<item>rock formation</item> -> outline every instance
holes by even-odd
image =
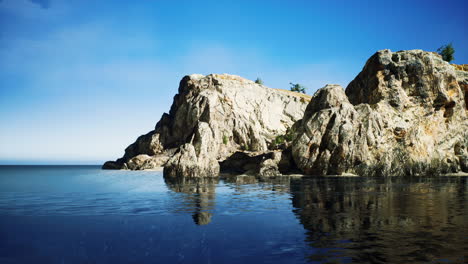
[[[356,78],[344,89],[338,85],[328,85],[318,90],[313,97],[288,91],[268,88],[237,76],[212,74],[207,76],[191,75],[183,78],[169,114],[164,114],[154,130],[140,137],[126,149],[123,157],[114,162],[106,162],[103,167],[109,169],[148,169],[163,166],[165,177],[217,177],[221,171],[242,174],[256,174],[268,178],[299,171],[311,175],[340,175],[347,174],[370,175],[415,175],[430,173],[468,172],[468,72],[447,63],[436,53],[414,50],[394,52],[383,50],[373,55]],[[286,138],[293,143],[284,142]]]
[[[465,104],[468,108],[468,69],[466,71],[462,71],[458,70],[456,72],[457,81],[460,87],[464,94]],[[468,68],[468,66],[466,67]]]
[[[293,157],[298,167],[306,174],[327,175],[350,173],[362,175],[399,175],[467,171],[468,128],[467,109],[464,92],[460,87],[467,81],[457,74],[455,69],[437,54],[420,50],[394,52],[383,50],[378,52],[369,59],[361,72],[344,91],[339,85],[328,85],[316,92],[306,110],[303,118],[299,123],[296,137],[292,146]]]
[[[125,155],[116,161],[105,163],[103,167],[107,169],[146,169],[163,166],[165,176],[170,177],[182,176],[191,177],[211,177],[218,176],[220,171],[219,163],[238,151],[261,153],[267,152],[277,136],[285,134],[288,128],[301,118],[310,99],[310,96],[283,90],[268,88],[237,76],[212,74],[207,76],[199,75],[192,75],[184,77],[180,83],[178,94],[174,97],[174,101],[169,114],[164,114],[154,130],[145,135],[141,136],[125,150]]]

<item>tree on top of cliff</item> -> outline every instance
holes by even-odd
[[[263,82],[261,78],[257,78],[255,81],[255,83],[262,85],[263,85]]]
[[[454,55],[455,51],[452,45],[452,43],[449,43],[449,44],[441,46],[437,51],[442,57],[444,61],[451,62],[453,59],[454,61]]]
[[[291,83],[290,82],[291,88],[290,86],[290,91],[302,93],[306,94],[305,93],[306,87],[300,84],[296,83],[297,84]]]

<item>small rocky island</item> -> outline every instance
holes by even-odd
[[[115,161],[107,161],[102,169],[118,169],[141,170],[164,167],[164,177],[218,177],[221,173],[259,175],[264,178],[292,174],[321,175],[417,175],[468,172],[468,72],[444,61],[437,53],[414,50],[394,52],[382,49],[369,58],[361,72],[345,89],[338,85],[327,85],[316,92],[312,97],[300,93],[269,88],[238,76],[213,74],[205,76],[196,74],[183,77],[169,113],[163,115],[153,131],[141,136],[126,149],[123,157]]]

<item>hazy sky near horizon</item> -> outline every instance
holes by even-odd
[[[164,111],[168,111],[178,87],[179,80],[186,74],[231,73],[250,79],[261,77],[268,87],[288,89],[290,81],[300,83],[308,87],[309,94],[328,83],[338,83],[345,87],[360,71],[369,57],[378,50],[387,48],[392,50],[419,49],[434,51],[443,44],[452,42],[456,50],[454,63],[468,63],[468,2],[464,0],[426,1],[252,1],[146,1],[46,0],[0,0],[0,164],[97,164],[123,156],[124,149],[140,135],[152,130]]]

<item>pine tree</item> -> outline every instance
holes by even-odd
[[[302,85],[297,83],[298,84],[290,83],[291,87],[290,86],[290,91],[302,93],[306,94],[305,93],[306,87]]]
[[[441,46],[437,51],[442,57],[444,61],[451,62],[453,59],[454,61],[454,55],[455,51],[452,45],[452,43],[449,43],[449,44]]]

